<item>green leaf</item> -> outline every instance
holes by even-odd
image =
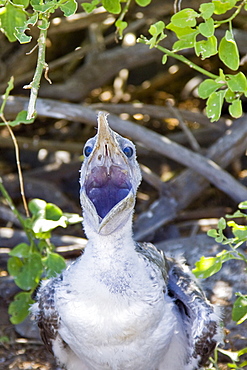
[[[218,222],[218,225],[217,225],[219,229],[224,230],[226,227],[226,220],[222,217],[221,217]]]
[[[31,0],[30,3],[35,11],[42,13],[46,13],[47,12],[51,13],[55,11],[58,7],[59,5],[57,1],[55,0],[48,1],[44,2],[42,2],[39,0]],[[42,18],[42,22],[44,19],[45,18]]]
[[[206,20],[210,18],[213,14],[215,9],[215,7],[213,3],[205,3],[200,5],[199,10],[201,13],[201,17]]]
[[[121,12],[121,5],[119,0],[102,0],[102,4],[106,10],[110,13],[117,14]]]
[[[227,30],[225,35],[221,40],[219,46],[219,57],[224,64],[228,67],[233,70],[237,70],[239,67],[239,53],[237,45],[235,41],[231,32]]]
[[[43,269],[40,255],[36,253],[32,253],[27,259],[21,260],[17,257],[11,257],[8,261],[8,271],[14,278],[16,285],[20,287],[21,289],[26,290],[34,289],[39,282]]]
[[[242,103],[240,99],[235,99],[237,100],[233,100],[232,104],[229,107],[229,112],[232,117],[237,118],[241,117],[243,113],[242,108]]]
[[[66,222],[69,224],[75,224],[83,221],[83,219],[80,215],[72,213],[63,213],[63,214],[66,218]]]
[[[12,4],[11,3],[7,3],[5,7],[0,8],[0,23],[1,29],[7,37],[10,42],[12,42],[16,41],[15,32],[15,28],[18,27],[23,27],[26,21],[26,16],[27,18],[25,11],[23,7],[16,7]]]
[[[201,34],[205,37],[210,37],[214,35],[214,22],[212,18],[209,18],[209,19],[199,25],[198,28]]]
[[[199,97],[203,98],[204,99],[208,98],[211,94],[222,86],[222,84],[218,83],[214,80],[210,79],[206,79],[199,85],[198,90]]]
[[[195,37],[199,34],[198,30],[194,29],[190,27],[185,27],[183,28],[175,26],[173,23],[169,23],[166,27],[168,29],[172,30],[176,35],[179,39],[183,39],[192,37],[191,35],[195,36]]]
[[[186,27],[192,27],[196,26],[196,18],[199,17],[199,14],[194,10],[190,8],[185,8],[172,16],[171,19],[171,24],[172,22],[175,26],[183,28]]]
[[[62,211],[59,207],[54,204],[50,203],[47,203],[45,209],[45,213],[44,218],[48,220],[58,221],[63,216],[63,212]]]
[[[22,123],[25,124],[30,124],[34,122],[35,117],[29,120],[26,119],[27,115],[27,111],[25,111],[23,110],[17,114],[16,119],[14,121],[10,121],[9,120],[8,125],[13,127],[18,125]],[[4,125],[4,123],[2,122],[0,122],[0,126]]]
[[[207,101],[206,112],[208,118],[210,118],[211,122],[219,120],[221,113],[222,106],[224,101],[224,97],[226,92],[225,90],[221,91],[213,92],[209,97]]]
[[[8,310],[8,312],[11,316],[10,320],[12,324],[18,324],[24,320],[28,315],[29,313],[30,305],[34,302],[31,297],[31,293],[25,292],[21,292],[16,295],[15,296],[14,301],[10,303]]]
[[[90,3],[83,3],[81,4],[83,8],[86,11],[84,12],[90,13],[95,9],[96,9],[100,2],[100,0],[94,0]]]
[[[217,348],[218,351],[223,354],[227,356],[234,362],[238,362],[239,360],[239,356],[237,351],[232,351],[224,350],[220,348]]]
[[[218,233],[216,229],[211,229],[207,231],[207,235],[210,237],[215,238],[218,236]]]
[[[58,254],[56,253],[50,253],[43,259],[43,263],[46,269],[46,277],[49,278],[54,277],[59,274],[66,268],[66,264],[64,258]]]
[[[119,19],[115,22],[115,25],[119,34],[120,39],[122,39],[123,35],[124,28],[125,29],[128,25],[128,23]]]
[[[195,274],[195,276],[198,278],[206,278],[211,276],[218,272],[221,269],[222,265],[221,258],[215,257],[205,257],[203,255],[199,261],[195,263],[196,268],[191,271]]]
[[[29,4],[29,0],[12,0],[12,1],[14,4],[23,5],[24,8],[27,8]]]
[[[144,7],[150,4],[152,0],[135,0],[136,3],[140,6]]]
[[[193,48],[195,45],[195,40],[192,40],[183,39],[176,41],[173,45],[173,50],[174,52],[185,49],[189,48]]]
[[[228,78],[227,83],[230,89],[235,92],[243,92],[247,90],[247,81],[245,75],[241,72],[240,72],[235,75],[227,75]]]
[[[29,30],[29,25],[33,26],[37,23],[38,19],[38,13],[34,13],[34,14],[30,16],[30,18],[24,23],[23,27],[15,27],[15,31],[14,34],[15,36],[21,44],[31,42],[29,41],[33,38],[31,36],[27,36],[25,33],[26,30]]]
[[[163,30],[165,27],[165,26],[164,22],[160,21],[159,21],[150,26],[149,31],[152,37],[152,38],[146,43],[150,45],[150,48],[152,48],[160,41],[166,37],[166,36],[163,31]]]
[[[166,64],[168,58],[167,54],[164,54],[162,58],[162,64]]]
[[[235,94],[229,87],[226,91],[225,99],[228,103],[232,103],[235,98]]]
[[[195,51],[197,56],[201,55],[201,59],[209,58],[209,57],[218,53],[217,46],[217,39],[214,35],[205,40],[204,40],[196,42],[195,47]]]
[[[244,201],[242,202],[237,206],[241,209],[247,209],[247,201]]]
[[[68,0],[67,2],[60,5],[60,8],[63,12],[66,17],[73,15],[76,12],[78,4],[77,3],[75,0]]]
[[[213,5],[214,3],[215,9],[214,13],[217,14],[223,14],[229,10],[233,8],[238,0],[212,0]]]
[[[9,255],[21,258],[25,258],[29,257],[30,253],[30,246],[28,244],[24,243],[20,243],[9,252]]]
[[[47,203],[43,200],[36,198],[29,201],[28,206],[28,207],[30,211],[33,215],[37,215],[42,211],[44,215]]]
[[[245,296],[240,295],[242,296],[238,297],[234,303],[232,311],[232,319],[240,324],[241,323],[245,320],[247,319],[247,295]]]

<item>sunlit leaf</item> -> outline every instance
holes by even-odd
[[[233,8],[238,0],[212,0],[213,5],[214,3],[215,9],[214,13],[217,14],[223,14],[229,10]]]
[[[210,18],[203,23],[199,24],[198,28],[201,34],[205,37],[210,37],[214,35],[214,22],[212,18]]]
[[[200,5],[199,10],[201,13],[201,17],[206,20],[210,18],[213,14],[215,9],[215,7],[213,3],[204,3]]]
[[[206,278],[211,276],[218,272],[221,269],[222,265],[221,258],[215,257],[205,257],[203,255],[199,261],[195,263],[195,267],[196,266],[192,271],[197,278]]]
[[[209,97],[206,104],[207,104],[206,109],[206,113],[208,117],[212,121],[218,121],[221,115],[222,106],[224,101],[225,92],[226,93],[224,89],[223,91],[217,91],[212,93]]]
[[[7,3],[4,7],[0,8],[0,23],[1,29],[7,37],[10,42],[12,42],[16,41],[15,30],[16,27],[24,27],[26,20],[27,17],[24,8],[20,7],[16,7],[12,4],[11,3]]]
[[[232,319],[240,324],[241,323],[245,320],[247,319],[247,296],[242,296],[242,295],[238,297],[234,303],[232,311]]]
[[[152,0],[135,0],[136,3],[141,6],[144,7],[150,4]]]
[[[213,35],[206,40],[202,40],[195,43],[195,51],[197,56],[201,55],[201,59],[209,58],[209,57],[218,53],[217,44],[217,38]]]
[[[121,5],[119,0],[113,0],[115,1],[109,0],[102,0],[102,4],[107,11],[114,14],[117,14],[121,12]]]
[[[241,117],[243,113],[242,107],[242,103],[240,99],[237,99],[233,100],[233,101],[229,107],[229,112],[232,117],[237,118]]]
[[[187,27],[192,27],[196,26],[196,18],[199,17],[199,14],[194,10],[190,8],[186,8],[178,12],[171,17],[171,24],[172,22],[175,26],[183,28],[189,26]]]
[[[58,221],[63,215],[63,213],[61,209],[57,206],[56,205],[51,203],[47,203],[45,209],[45,211],[44,218],[48,220]]]
[[[218,83],[214,80],[210,79],[206,79],[199,85],[198,90],[199,97],[203,98],[204,99],[208,98],[210,95],[212,93],[218,89],[223,85],[219,83]]]
[[[60,8],[63,12],[66,17],[73,15],[76,12],[78,4],[75,0],[68,0],[68,1],[60,5]]]
[[[45,212],[45,210],[47,203],[43,200],[35,198],[30,201],[29,200],[28,207],[30,211],[33,215],[37,215],[41,211]]]
[[[120,39],[122,39],[123,35],[124,28],[125,29],[128,25],[128,23],[119,19],[115,22],[115,25],[118,31]]]
[[[235,41],[231,32],[227,30],[225,35],[221,40],[219,46],[219,57],[224,64],[228,67],[233,70],[238,70],[240,61],[239,57],[239,53],[237,45]]]
[[[227,79],[227,83],[230,89],[235,92],[242,92],[246,91],[247,87],[247,80],[245,76],[242,72],[240,72],[234,75],[227,75],[228,81]]]

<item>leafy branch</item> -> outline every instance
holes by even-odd
[[[206,99],[206,115],[213,121],[217,121],[220,117],[223,104],[225,100],[229,105],[229,112],[232,117],[237,118],[242,115],[242,107],[241,96],[247,96],[247,80],[245,76],[241,71],[235,74],[225,74],[221,68],[218,75],[213,74],[205,69],[200,67],[182,55],[177,52],[189,48],[193,48],[196,55],[203,60],[210,57],[218,54],[220,60],[228,68],[234,71],[239,70],[240,64],[240,60],[238,48],[233,34],[231,22],[239,13],[243,8],[247,10],[246,0],[242,1],[238,4],[238,0],[212,0],[212,2],[201,4],[198,12],[190,8],[183,9],[172,16],[168,25],[161,21],[150,26],[149,31],[151,38],[141,36],[138,41],[161,50],[164,54],[162,61],[164,65],[169,57],[173,57],[206,76],[209,77],[200,84],[198,88],[199,97]],[[168,35],[164,34],[166,30],[172,31],[176,36],[178,40],[173,44],[172,51],[158,44]],[[225,35],[220,39],[219,46],[216,36],[214,35],[215,29],[225,23],[229,23],[229,29],[225,31]],[[219,21],[213,18],[214,15],[224,14],[229,11],[236,8],[236,9],[230,17]]]
[[[11,317],[10,321],[14,324],[20,323],[28,316],[30,304],[34,303],[32,296],[38,285],[42,276],[46,278],[54,277],[62,271],[66,266],[65,261],[63,257],[54,252],[55,248],[50,240],[52,231],[59,226],[65,228],[69,225],[81,222],[82,218],[76,214],[65,213],[58,207],[51,203],[47,203],[43,200],[39,199],[34,199],[29,202],[28,207],[32,217],[24,218],[18,211],[15,206],[0,177],[0,190],[4,198],[8,203],[12,211],[20,222],[28,238],[29,243],[21,243],[14,247],[9,254],[8,265],[8,272],[12,275],[17,286],[23,290],[15,295],[14,299],[9,306],[9,313]]]
[[[24,119],[29,120],[35,118],[35,107],[41,78],[44,70],[47,70],[47,65],[45,61],[46,43],[47,30],[49,27],[49,20],[50,16],[56,9],[60,8],[66,17],[75,13],[77,8],[77,4],[76,0],[26,0],[16,0],[13,2],[10,0],[0,0],[0,27],[11,43],[12,42],[18,40],[21,44],[31,42],[32,37],[26,34],[30,26],[36,26],[39,28],[40,32],[38,40],[38,55],[36,68],[32,82],[28,85],[24,86],[25,89],[31,89],[30,98],[26,118]],[[51,83],[46,73],[45,78]]]

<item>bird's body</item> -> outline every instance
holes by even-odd
[[[58,277],[43,283],[38,293],[37,302],[32,309],[41,330],[41,335],[45,343],[63,366],[69,370],[190,370],[199,368],[207,358],[219,338],[218,329],[218,319],[211,304],[207,300],[185,265],[163,255],[151,243],[136,244],[132,237],[132,215],[136,191],[140,181],[140,172],[135,157],[133,144],[109,129],[105,115],[101,114],[99,118],[99,133],[85,145],[86,158],[81,170],[81,200],[84,211],[84,227],[89,240],[83,255]]]

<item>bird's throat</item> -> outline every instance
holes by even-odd
[[[85,187],[86,193],[88,197],[94,205],[98,215],[103,219],[111,210],[112,208],[126,197],[127,197],[130,191],[131,187],[130,180],[127,171],[118,166],[112,165],[109,168],[105,166],[95,166],[88,175],[85,183]]]

